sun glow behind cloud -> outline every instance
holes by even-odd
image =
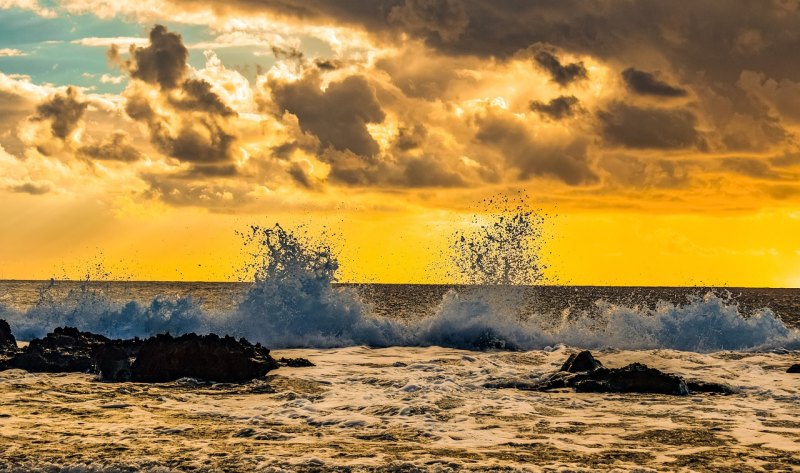
[[[34,15],[42,22],[58,22],[64,15],[75,15],[75,31],[58,42],[44,36],[22,44],[5,37],[0,44],[0,192],[4,193],[0,214],[8,226],[0,248],[1,278],[49,277],[97,257],[139,279],[229,279],[242,257],[234,231],[265,220],[327,227],[341,236],[345,279],[393,282],[445,281],[435,262],[442,260],[450,239],[483,198],[524,191],[533,205],[553,214],[547,247],[553,254],[552,279],[577,284],[685,284],[786,285],[796,281],[798,172],[800,160],[794,132],[800,122],[792,105],[800,100],[796,71],[782,59],[794,40],[767,30],[789,28],[768,11],[757,17],[762,33],[744,33],[725,22],[746,9],[716,12],[717,2],[701,2],[691,7],[717,21],[730,49],[726,62],[716,58],[720,45],[663,7],[643,1],[596,10],[585,4],[507,9],[480,1],[442,3],[438,16],[424,0],[389,1],[344,7],[335,2],[230,2],[224,6],[199,0],[131,2],[68,0],[45,6],[33,1],[0,2],[0,24],[16,15]],[[94,63],[63,65],[54,50],[77,48]],[[610,29],[584,35],[572,20],[578,12]],[[663,19],[661,31],[642,30],[631,18],[646,13]],[[53,63],[51,72],[36,69],[46,55]],[[625,32],[634,40],[626,42],[610,30]],[[786,3],[763,8],[782,12]]]

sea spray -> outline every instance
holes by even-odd
[[[318,347],[356,345],[385,346],[403,343],[398,323],[373,315],[353,288],[333,287],[339,266],[337,257],[328,244],[305,241],[277,224],[272,227],[251,227],[250,233],[245,235],[245,244],[256,247],[252,269],[253,283],[236,310],[223,322],[223,331],[255,339],[272,347]]]

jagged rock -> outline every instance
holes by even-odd
[[[11,331],[9,324],[4,320],[0,318],[0,352],[10,352],[12,353],[17,351],[16,340]]]
[[[800,373],[800,364],[795,364],[788,368],[787,373]]]
[[[129,343],[107,344],[96,349],[93,355],[95,371],[96,371],[100,380],[105,381],[118,381],[116,382],[130,381],[132,377],[131,366],[142,344],[137,338],[134,343]]]
[[[622,368],[614,369],[599,368],[588,373],[585,378],[570,383],[579,392],[603,392],[626,393],[646,393],[676,395],[688,395],[689,391],[685,381],[680,377],[665,373],[640,363],[634,363]]]
[[[185,377],[221,382],[240,382],[262,377],[269,371],[278,367],[268,350],[259,344],[253,345],[244,339],[237,340],[228,336],[222,338],[214,334],[202,336],[193,333],[174,338],[170,334],[160,335],[144,340],[130,368],[131,380],[138,382],[166,382]],[[119,353],[114,353],[113,360],[119,361]],[[98,360],[98,364],[107,360]]]
[[[86,332],[80,332],[74,327],[57,328],[42,339],[33,339],[27,347],[19,352],[6,363],[7,367],[23,369],[32,372],[89,372],[93,367],[92,355],[95,349],[109,343],[109,339],[103,336]]]
[[[571,354],[565,363],[564,363],[559,371],[573,373],[591,371],[603,367],[602,363],[595,359],[590,351],[583,351],[576,354]]]
[[[277,360],[278,365],[284,367],[298,368],[299,367],[312,367],[317,366],[307,359],[303,358],[288,358],[282,357]]]
[[[579,392],[649,393],[675,395],[687,395],[693,392],[731,394],[735,392],[731,387],[721,384],[702,381],[687,382],[678,376],[666,373],[639,363],[634,363],[622,368],[606,368],[587,351],[570,356],[560,370],[536,381],[513,380],[488,383],[483,386],[490,388],[511,388],[534,391],[550,391],[558,389],[572,388]]]

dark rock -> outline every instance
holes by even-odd
[[[131,366],[142,344],[138,339],[107,344],[96,349],[93,354],[94,366],[100,380],[122,382],[132,380],[132,375]]]
[[[16,353],[18,349],[16,344],[16,340],[11,331],[9,324],[4,320],[0,319],[0,354],[11,354]]]
[[[506,388],[534,391],[550,391],[560,389],[571,388],[579,392],[645,393],[675,395],[687,395],[691,393],[705,393],[732,394],[736,392],[733,388],[724,384],[695,380],[687,382],[678,376],[666,373],[639,363],[634,363],[622,368],[605,368],[587,351],[570,356],[560,370],[537,380],[504,380],[487,383],[484,387],[497,389]]]
[[[307,359],[303,358],[288,358],[282,357],[277,360],[278,365],[284,367],[298,368],[301,367],[312,367],[317,366]]]
[[[583,351],[576,354],[571,354],[559,371],[573,373],[591,371],[603,367],[602,363],[595,359],[590,351]]]
[[[583,379],[571,380],[568,384],[573,385],[577,392],[602,392],[625,393],[646,393],[676,395],[689,395],[689,390],[684,380],[677,376],[665,373],[640,363],[634,363],[625,367],[616,369],[601,368],[588,373],[585,377],[577,376]]]
[[[23,369],[32,372],[90,372],[93,367],[93,360],[92,355],[94,350],[110,342],[109,338],[87,332],[80,332],[74,327],[57,328],[42,339],[34,339],[22,350],[7,362],[7,367]]]
[[[701,381],[687,381],[686,383],[690,393],[705,393],[729,395],[736,392],[733,388],[725,384]]]
[[[800,364],[795,364],[788,368],[787,373],[800,373]]]
[[[221,382],[240,382],[262,377],[269,371],[278,367],[268,350],[259,344],[253,345],[244,339],[238,341],[228,336],[222,338],[214,334],[201,336],[192,333],[178,337],[173,337],[168,334],[155,336],[145,340],[130,367],[131,380],[139,382],[166,382],[185,377]],[[120,360],[117,352],[115,359]]]

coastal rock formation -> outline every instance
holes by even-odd
[[[303,358],[288,358],[282,357],[277,360],[278,365],[282,367],[298,368],[303,367],[312,367],[317,366],[307,359]]]
[[[595,359],[590,351],[583,351],[576,354],[571,354],[559,371],[573,373],[591,371],[603,367],[602,363]]]
[[[642,393],[676,395],[687,395],[694,392],[730,394],[734,391],[727,385],[702,381],[687,382],[681,377],[663,372],[640,363],[633,363],[621,368],[606,368],[587,351],[570,356],[560,370],[535,382],[509,381],[490,383],[484,386],[490,388],[514,388],[523,390],[542,391],[571,388],[578,392],[613,393]]]
[[[0,354],[12,354],[17,351],[17,347],[15,338],[11,332],[9,324],[4,320],[0,319]]]
[[[86,332],[81,332],[74,327],[57,328],[42,339],[33,339],[26,348],[20,351],[7,362],[7,367],[23,369],[32,372],[90,372],[93,367],[92,354],[98,348],[112,342],[103,336]]]
[[[101,373],[102,379],[123,380],[129,376],[130,380],[138,382],[164,382],[186,377],[219,382],[240,382],[262,377],[269,371],[278,367],[277,362],[269,355],[269,350],[259,344],[254,345],[243,339],[237,340],[230,336],[220,337],[214,334],[202,336],[193,333],[174,338],[170,334],[159,335],[144,340],[133,361],[127,356],[130,368],[125,364],[125,352],[98,352],[97,367],[114,366],[111,373]]]
[[[111,340],[106,337],[69,327],[57,328],[42,339],[33,339],[25,349],[17,350],[14,338],[6,322],[0,321],[0,370],[16,368],[34,372],[97,372],[102,381],[165,382],[187,377],[208,381],[227,382],[241,382],[261,377],[280,365],[269,355],[269,350],[259,344],[254,345],[243,339],[237,340],[229,336],[221,337],[214,334],[202,336],[193,333],[177,337],[166,334],[145,339]],[[307,359],[283,359],[283,365],[291,367],[314,366]]]
[[[800,364],[794,364],[789,368],[787,369],[787,373],[800,373]]]

